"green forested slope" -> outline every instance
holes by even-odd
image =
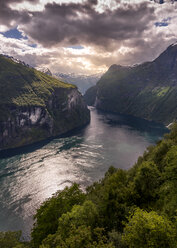
[[[21,246],[5,245],[2,247],[28,247],[53,248],[177,248],[177,124],[174,124],[173,128],[170,134],[165,135],[164,139],[158,142],[157,145],[149,147],[144,154],[130,170],[126,171],[112,167],[108,171],[103,179],[87,188],[86,194],[82,192],[77,184],[58,192],[50,199],[43,203],[41,207],[37,210],[35,217],[36,222],[32,231],[32,239],[31,243],[23,244],[17,241]],[[14,235],[14,233],[0,234],[0,246],[9,242],[9,237]]]
[[[90,119],[90,114],[84,101],[76,86],[64,83],[52,77],[27,66],[22,63],[17,63],[12,59],[2,55],[0,55],[0,150],[3,149],[14,148],[30,144],[65,133],[79,127],[86,125]]]
[[[9,106],[13,107],[32,106],[41,106],[45,107],[46,102],[56,88],[60,89],[61,88],[75,88],[74,85],[64,83],[41,72],[23,65],[22,63],[15,63],[12,59],[4,57],[3,55],[0,55],[0,115],[0,120],[6,120],[6,115],[11,113],[9,111]]]
[[[108,71],[104,74],[97,84],[97,98],[95,103],[97,108],[107,111],[111,111],[111,112],[128,114],[147,119],[168,124],[176,120],[177,116],[177,45],[171,45],[154,61],[130,67],[112,65]],[[90,94],[93,93],[86,91],[86,100],[91,98]]]

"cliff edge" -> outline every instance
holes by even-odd
[[[0,150],[5,149],[19,147],[62,134],[87,124],[90,120],[90,113],[84,101],[82,96],[74,85],[64,83],[52,77],[27,66],[21,63],[16,62],[6,56],[0,55],[0,89],[1,87],[0,96]]]

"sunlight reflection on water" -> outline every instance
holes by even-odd
[[[34,146],[30,146],[27,152],[23,153],[23,149],[19,154],[6,158],[0,159],[0,189],[1,193],[0,200],[0,230],[23,230],[24,237],[28,238],[33,221],[32,217],[36,209],[45,199],[49,197],[58,190],[70,185],[74,182],[80,183],[83,188],[95,181],[103,177],[110,165],[113,165],[118,168],[129,169],[136,161],[138,156],[142,155],[146,147],[158,140],[167,130],[160,125],[135,118],[118,115],[117,116],[98,112],[92,108],[91,111],[91,123],[83,129],[75,132],[68,137],[57,138],[42,146],[35,150]]]

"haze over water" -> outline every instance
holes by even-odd
[[[127,169],[132,166],[149,145],[153,144],[163,136],[167,129],[160,125],[137,118],[128,116],[108,114],[96,111],[93,107],[91,110],[91,123],[86,127],[81,130],[73,132],[70,136],[66,137],[58,138],[36,145],[32,145],[27,148],[21,148],[14,152],[10,151],[6,157],[4,153],[1,154],[0,163],[0,231],[11,230],[23,230],[24,237],[28,238],[33,221],[32,217],[36,210],[44,200],[60,189],[75,182],[79,183],[83,188],[102,178],[107,170],[112,165],[118,168]]]

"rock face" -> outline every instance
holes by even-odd
[[[176,120],[177,116],[177,44],[173,44],[166,49],[158,58],[153,61],[130,67],[116,65],[112,65],[99,81],[96,86],[96,96],[93,104],[99,109],[116,113],[120,113],[132,115],[146,119],[164,123],[164,124],[168,124]]]
[[[0,86],[2,90],[0,94],[0,150],[3,149],[18,147],[29,144],[65,133],[71,130],[87,124],[90,119],[90,113],[81,95],[75,86],[66,84],[63,83],[34,69],[28,68],[21,64],[17,64],[6,58],[0,55]],[[5,97],[2,95],[6,94]]]

